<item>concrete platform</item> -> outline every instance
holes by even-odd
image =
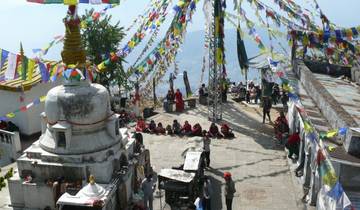
[[[359,107],[360,99],[360,87],[355,85],[351,83],[338,78],[335,78],[328,75],[318,74],[313,74],[315,77],[323,86],[333,97],[348,114],[354,119],[358,126],[359,124],[360,126],[360,105]]]
[[[212,200],[212,209],[226,209],[224,197],[224,181],[222,177],[224,172],[228,171],[232,173],[236,186],[237,191],[233,203],[233,209],[238,210],[277,210],[300,209],[309,209],[300,201],[303,195],[301,187],[291,173],[284,151],[282,147],[277,146],[273,137],[273,127],[269,124],[262,124],[261,109],[255,105],[248,105],[231,101],[224,106],[224,120],[229,123],[235,132],[236,138],[232,140],[213,139],[211,145],[211,169],[205,172],[211,177],[214,188],[214,194]],[[151,157],[151,162],[156,172],[158,172],[163,168],[167,168],[180,165],[183,161],[181,154],[186,146],[191,143],[193,139],[185,137],[160,136],[144,134],[144,142],[146,147],[150,149]],[[162,122],[164,126],[171,123],[175,118],[182,124],[186,119],[192,124],[199,122],[204,129],[209,129],[210,123],[207,119],[207,108],[201,105],[196,108],[180,114],[174,114],[162,113],[151,118],[158,122]],[[154,202],[154,209],[160,209],[160,200],[157,198]],[[164,206],[164,196],[162,200],[163,209],[170,209],[168,205]],[[277,114],[274,109],[272,112],[272,120]]]

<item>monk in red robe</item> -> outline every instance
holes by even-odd
[[[175,95],[176,111],[178,112],[182,112],[184,109],[184,102],[182,96],[182,95],[179,89],[178,88],[175,94]]]

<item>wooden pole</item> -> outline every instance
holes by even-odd
[[[156,106],[157,99],[156,94],[156,81],[154,77],[153,82],[153,95],[154,109]]]

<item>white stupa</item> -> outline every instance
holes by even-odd
[[[76,209],[75,207],[98,205],[97,201],[107,209],[118,209],[119,199],[116,194],[119,187],[126,190],[122,198],[125,202],[131,197],[132,189],[133,167],[131,163],[133,156],[134,139],[129,138],[129,134],[126,128],[119,130],[118,115],[111,112],[109,94],[106,88],[98,84],[92,84],[86,80],[81,81],[69,79],[62,85],[55,87],[48,92],[45,103],[45,112],[41,114],[42,124],[42,134],[39,140],[32,144],[17,161],[18,171],[9,182],[9,188],[12,205],[20,209],[42,209],[46,208],[55,209],[59,206],[63,209]],[[64,48],[62,54],[63,62],[68,65],[76,62],[81,70],[85,65],[81,63],[85,60],[80,38],[79,26],[70,21],[65,37]],[[90,175],[96,178],[96,183],[88,183]],[[72,194],[69,189],[74,189]]]

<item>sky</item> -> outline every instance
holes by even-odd
[[[20,40],[23,44],[26,55],[30,57],[35,56],[31,53],[33,48],[42,48],[53,39],[54,36],[64,34],[64,27],[61,19],[66,15],[67,7],[64,5],[42,5],[33,3],[29,3],[24,0],[0,0],[0,26],[1,30],[0,37],[0,48],[8,50],[15,53],[19,51]],[[323,11],[332,22],[339,26],[346,27],[358,26],[360,23],[359,13],[360,4],[360,0],[318,0],[319,5]],[[142,14],[147,5],[150,0],[122,0],[121,5],[112,9],[107,13],[112,15],[114,21],[120,21],[120,24],[126,28],[140,14]],[[193,18],[193,22],[188,27],[189,32],[194,31],[203,30],[204,26],[204,21],[202,9],[203,0],[198,4],[198,8]],[[50,50],[48,54],[45,58],[49,59],[60,60],[60,54],[61,46],[57,46]],[[79,8],[79,14],[83,14],[85,9],[93,8],[98,11],[105,7],[104,5],[97,6],[84,4],[81,4]],[[313,0],[294,0],[298,3],[306,8],[311,9]],[[249,17],[254,17],[253,11],[246,0],[244,0],[243,7],[246,11]],[[273,4],[273,0],[261,0],[276,10],[278,6]],[[228,4],[228,11],[232,12],[232,4],[233,0],[227,0]],[[162,25],[161,31],[165,31],[169,21]],[[231,28],[231,24],[226,24],[225,28]],[[173,15],[171,12],[168,17]],[[127,35],[131,36],[132,32]],[[177,0],[172,1],[177,3]],[[125,42],[129,39],[124,39]]]

